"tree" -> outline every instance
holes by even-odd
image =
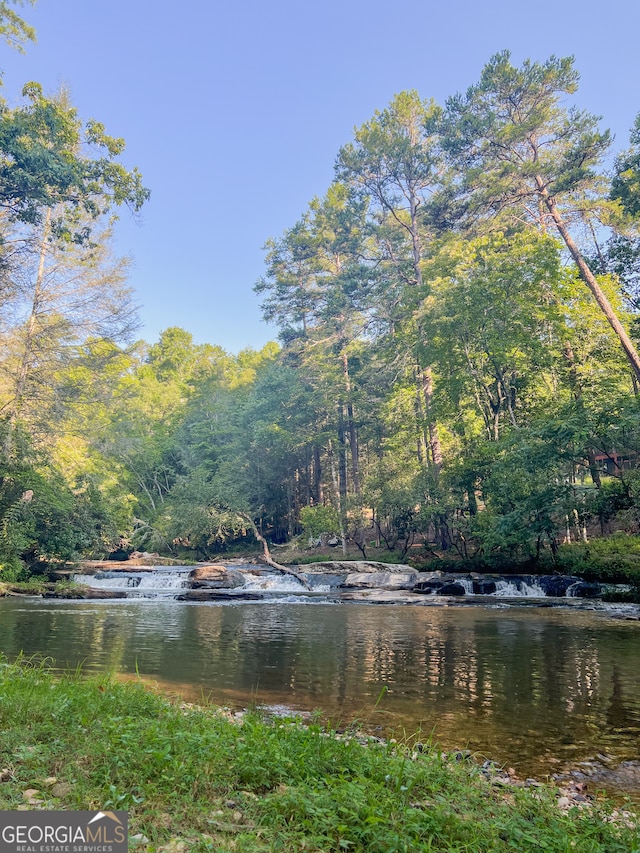
[[[581,251],[572,231],[572,223],[597,221],[609,223],[616,212],[605,192],[606,182],[598,170],[611,142],[610,132],[599,132],[595,115],[562,105],[562,97],[577,91],[578,75],[571,58],[558,59],[552,56],[544,65],[526,60],[520,69],[511,65],[509,51],[495,55],[485,67],[478,84],[447,101],[445,141],[453,169],[461,171],[460,196],[467,206],[467,216],[498,218],[499,227],[505,227],[505,221],[533,224],[545,231],[550,225],[560,235],[583,279],[618,338],[636,378],[640,380],[640,359],[634,345]]]
[[[438,131],[442,110],[432,101],[423,101],[415,90],[397,94],[388,107],[356,131],[355,140],[342,148],[337,158],[336,169],[339,178],[350,185],[357,196],[367,200],[378,250],[377,263],[388,271],[379,277],[381,284],[374,297],[378,305],[377,315],[379,322],[386,313],[388,325],[392,332],[408,302],[417,303],[424,295],[423,265],[425,256],[425,210],[433,193],[441,186],[442,170]],[[417,370],[416,380],[424,397],[424,405],[428,426],[427,446],[436,474],[442,464],[442,453],[438,429],[432,414],[433,380],[430,364],[419,362],[418,355],[414,353]],[[413,297],[406,292],[412,289],[417,291]]]
[[[449,239],[426,267],[431,279],[431,292],[421,309],[419,325],[431,342],[432,358],[439,377],[441,397],[448,396],[449,404],[442,409],[458,420],[458,433],[471,440],[478,432],[469,417],[469,406],[482,419],[483,431],[489,441],[497,441],[504,429],[522,426],[535,403],[535,387],[544,380],[560,350],[563,320],[558,291],[561,272],[557,246],[551,238],[533,233],[522,232],[508,236],[497,233],[471,240]]]
[[[0,36],[12,47],[20,52],[24,52],[24,43],[28,41],[34,42],[36,39],[35,30],[21,18],[11,6],[15,6],[34,5],[35,0],[1,0],[0,5]]]
[[[308,375],[328,413],[327,418],[334,422],[338,440],[339,500],[345,504],[348,488],[347,447],[349,452],[351,485],[356,495],[360,495],[361,487],[356,412],[356,394],[352,372],[353,357],[367,324],[368,285],[371,271],[361,260],[364,206],[354,201],[344,184],[334,181],[323,199],[314,199],[302,220],[279,240],[268,243],[268,273],[256,286],[256,292],[267,294],[262,306],[266,319],[275,320],[281,328],[281,339],[288,347],[288,351],[303,363]]]
[[[640,216],[640,112],[636,118],[630,137],[631,147],[616,159],[615,170],[611,188],[611,197],[620,202],[625,212],[635,217]]]
[[[41,227],[22,228],[19,266],[12,270],[12,296],[6,300],[0,330],[4,353],[0,361],[0,410],[12,427],[20,417],[28,424],[33,439],[51,432],[51,422],[63,418],[65,406],[89,402],[92,397],[91,388],[84,386],[89,395],[81,397],[69,385],[69,371],[80,355],[78,348],[90,340],[104,339],[120,343],[129,341],[137,323],[131,291],[126,282],[128,260],[113,257],[110,247],[111,231],[103,232],[91,248],[74,244],[64,247],[51,238],[50,221],[48,216]],[[96,369],[104,370],[104,349],[96,362]],[[82,356],[84,366],[88,364],[86,351]]]
[[[37,225],[43,223],[49,210],[57,209],[49,224],[54,237],[78,243],[87,242],[91,232],[91,219],[95,220],[115,206],[125,205],[138,212],[151,193],[143,186],[141,176],[137,169],[129,171],[116,159],[124,152],[124,139],[107,136],[103,125],[93,119],[83,124],[65,94],[52,98],[45,97],[38,83],[28,83],[22,91],[28,103],[12,110],[5,104],[0,104],[0,211],[4,211],[10,220]],[[99,156],[89,156],[88,150],[96,151]]]

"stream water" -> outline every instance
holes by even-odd
[[[605,613],[497,605],[478,607],[377,607],[355,604],[259,602],[192,605],[159,598],[96,602],[9,598],[0,600],[0,651],[11,659],[19,654],[52,656],[59,668],[82,666],[86,672],[107,671],[146,678],[193,701],[203,697],[238,708],[254,703],[303,711],[319,710],[335,726],[358,719],[367,730],[384,735],[421,732],[423,741],[432,736],[445,748],[467,748],[515,768],[520,775],[544,776],[592,760],[611,767],[640,758],[640,679],[638,675],[640,623],[613,619]]]

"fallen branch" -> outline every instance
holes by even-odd
[[[303,586],[311,592],[311,587],[307,581],[296,571],[280,564],[273,560],[266,540],[261,534],[252,518],[248,515],[244,513],[240,513],[241,517],[248,522],[257,540],[262,546],[264,559],[267,564],[278,571],[293,577]]]

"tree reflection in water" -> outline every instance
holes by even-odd
[[[83,665],[87,671],[139,672],[192,699],[207,696],[214,701],[244,706],[252,702],[285,705],[301,710],[320,709],[336,726],[357,719],[374,731],[431,734],[445,747],[467,747],[507,763],[523,774],[549,774],[560,763],[579,761],[602,751],[619,759],[636,758],[640,748],[640,680],[636,677],[639,624],[616,621],[600,614],[535,608],[409,607],[274,603],[230,605],[194,605],[171,602],[68,602],[0,600],[0,651],[11,657],[19,653],[51,655],[61,667]]]

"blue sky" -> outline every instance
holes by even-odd
[[[294,224],[313,196],[323,194],[331,180],[335,155],[359,125],[388,103],[395,93],[411,87],[439,101],[477,81],[483,64],[498,50],[509,48],[515,61],[573,54],[582,78],[576,104],[600,115],[616,135],[616,148],[625,147],[634,117],[640,109],[639,64],[640,3],[636,0],[611,0],[607,4],[584,0],[540,0],[529,5],[515,0],[394,0],[329,0],[323,4],[279,0],[237,3],[185,0],[180,4],[147,0],[41,0],[23,14],[37,29],[38,40],[23,57],[0,47],[7,101],[14,103],[24,82],[37,79],[49,93],[67,85],[82,117],[101,120],[109,132],[127,139],[126,165],[138,165],[153,194],[138,223],[124,211],[118,226],[117,247],[134,258],[131,280],[141,307],[142,335],[151,342],[167,326],[182,325],[199,342],[217,343],[233,353],[246,346],[260,347],[276,333],[262,322],[253,285],[263,271],[263,242]]]

